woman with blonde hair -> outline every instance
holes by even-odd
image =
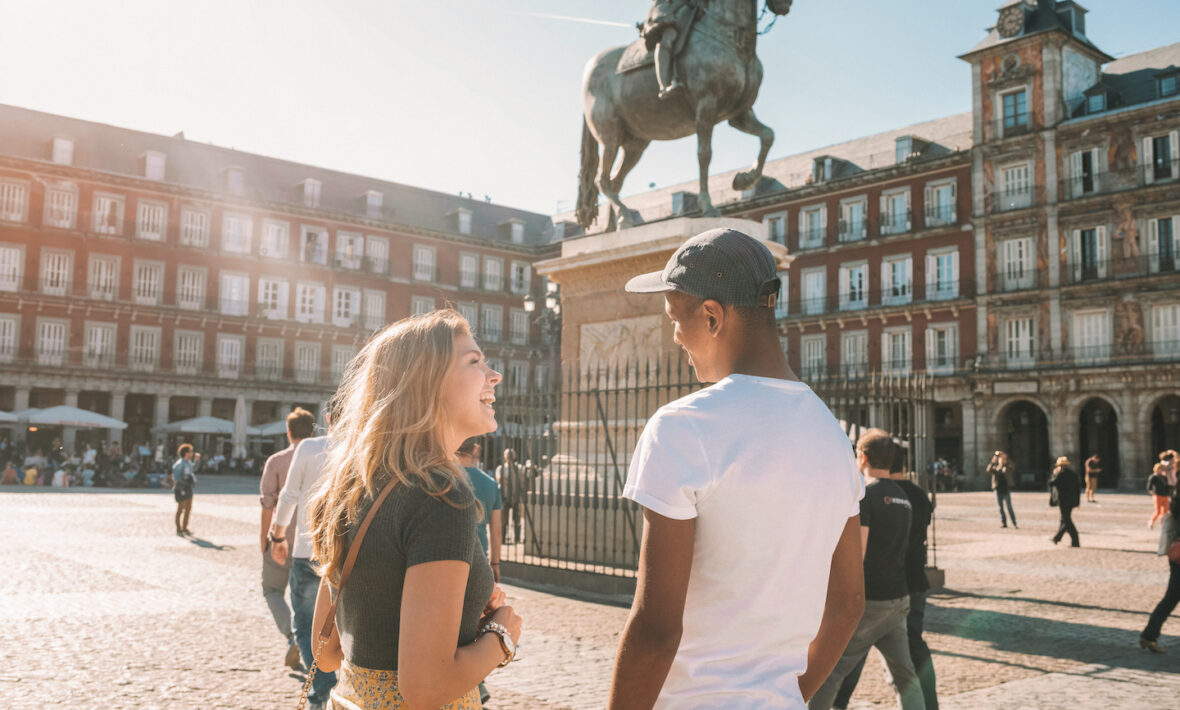
[[[400,320],[373,337],[350,364],[334,401],[327,467],[322,487],[309,503],[309,531],[322,577],[339,604],[335,617],[338,635],[316,654],[317,665],[330,672],[343,661],[328,707],[380,709],[480,708],[477,685],[494,669],[512,660],[522,621],[494,586],[492,571],[477,539],[476,526],[482,514],[465,475],[453,455],[465,439],[495,430],[494,391],[502,376],[489,368],[463,317],[451,309]],[[359,546],[350,575],[340,587],[346,556],[363,520],[387,487]],[[322,584],[312,633],[319,635],[329,608],[327,589]]]

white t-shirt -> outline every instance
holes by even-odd
[[[731,374],[718,383],[662,407],[645,426],[632,459],[624,496],[663,516],[675,519],[696,519],[693,559],[685,604],[681,642],[655,708],[806,709],[796,679],[806,668],[808,647],[818,630],[825,603],[832,554],[849,517],[860,515],[858,502],[864,493],[864,480],[857,470],[850,441],[823,402],[802,382]]]

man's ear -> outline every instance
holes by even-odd
[[[726,314],[725,307],[716,300],[708,299],[702,303],[701,307],[707,323],[710,335],[715,336],[719,334],[725,322]]]

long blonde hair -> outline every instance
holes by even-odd
[[[401,485],[414,486],[455,506],[447,494],[457,487],[471,489],[468,481],[439,436],[445,413],[440,391],[454,354],[454,338],[471,333],[467,322],[457,311],[446,309],[397,321],[373,337],[349,365],[331,405],[333,416],[330,426],[325,478],[308,503],[309,532],[313,543],[313,558],[319,562],[321,575],[337,585],[347,550],[347,532],[358,525],[363,505],[375,498],[391,476]]]

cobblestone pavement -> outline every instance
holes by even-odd
[[[293,708],[301,678],[282,666],[284,642],[273,626],[260,592],[256,480],[205,477],[194,504],[192,540],[172,536],[173,501],[167,491],[0,489],[0,534],[4,575],[0,576],[0,708]],[[1159,658],[1137,648],[1136,637],[1166,585],[1167,564],[1154,554],[1157,535],[1144,527],[1151,508],[1148,495],[1106,493],[1076,513],[1083,548],[1054,547],[1046,538],[1055,530],[1056,511],[1047,507],[1047,493],[1017,493],[1014,500],[1021,528],[1000,529],[994,499],[988,492],[941,495],[937,515],[937,565],[947,573],[946,590],[931,597],[926,623],[944,709],[1070,708],[1112,710],[1176,707],[1180,691],[1180,619],[1170,621],[1160,642],[1174,650]],[[491,708],[566,709],[601,708],[605,703],[613,655],[627,611],[623,606],[588,602],[521,587],[508,587],[510,600],[526,619],[520,661],[490,676]],[[873,654],[851,706],[860,709],[893,707],[879,658]]]

